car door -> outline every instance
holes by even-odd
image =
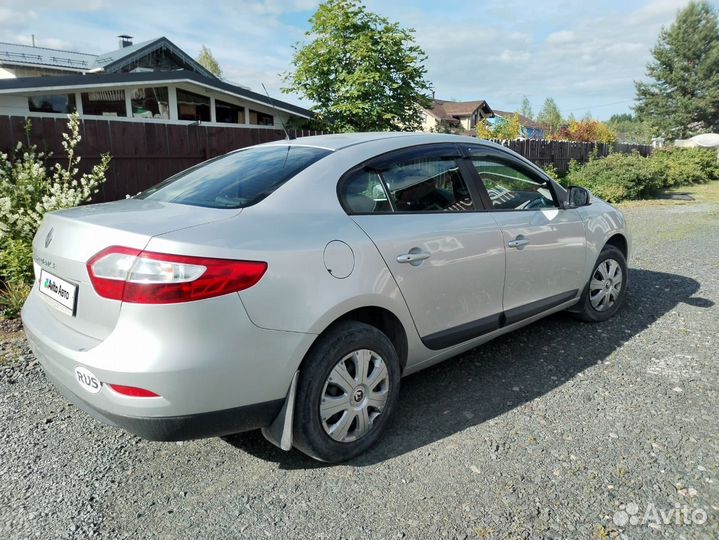
[[[344,176],[339,185],[340,198],[345,209],[375,244],[395,279],[412,315],[417,330],[425,345],[432,349],[445,348],[498,328],[501,320],[505,257],[501,233],[491,215],[483,211],[476,184],[467,182],[467,174],[473,174],[469,162],[460,158],[457,145],[441,144],[416,147],[389,154],[363,164]]]
[[[479,146],[469,148],[471,162],[480,179],[480,187],[486,205],[491,207],[490,213],[501,229],[506,253],[506,268],[503,301],[505,324],[511,324],[566,302],[577,296],[585,285],[586,234],[583,221],[576,209],[561,208],[553,185],[531,166],[503,151]]]

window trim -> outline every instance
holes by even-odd
[[[484,159],[501,163],[515,169],[529,178],[548,188],[552,196],[554,208],[561,209],[560,199],[553,183],[550,179],[537,171],[533,167],[529,167],[524,163],[510,154],[492,148],[479,146],[468,146],[462,147],[472,170],[471,173],[481,193],[483,203],[485,207],[485,211],[494,212],[527,212],[543,210],[542,208],[530,209],[495,208],[493,205],[487,189],[481,176],[472,163],[472,159]]]
[[[439,142],[437,143],[427,143],[400,148],[377,155],[357,164],[341,175],[337,183],[336,192],[338,202],[348,216],[375,215],[441,215],[480,212],[486,211],[485,204],[474,178],[469,172],[469,168],[473,168],[457,143],[451,142]],[[458,171],[468,190],[472,199],[472,208],[460,212],[426,211],[407,212],[397,211],[387,188],[385,181],[381,172],[388,169],[390,165],[399,162],[423,158],[454,159],[458,166]],[[343,199],[342,190],[346,182],[360,170],[371,170],[377,172],[385,194],[390,204],[390,210],[377,212],[355,212],[348,208]]]

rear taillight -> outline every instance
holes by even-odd
[[[87,262],[87,269],[94,289],[102,297],[132,303],[156,304],[185,302],[218,296],[247,289],[257,283],[265,273],[267,266],[266,262],[229,260],[186,256],[149,252],[118,246],[112,246],[98,253]]]

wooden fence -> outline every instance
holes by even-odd
[[[611,153],[627,153],[636,152],[645,157],[652,153],[651,145],[643,145],[619,143],[612,144],[581,142],[559,141],[525,139],[526,140],[500,141],[494,141],[520,154],[534,163],[542,167],[552,164],[560,174],[567,172],[570,161],[574,160],[580,163],[586,163],[593,156],[604,157]]]
[[[225,127],[102,120],[81,120],[81,141],[76,152],[82,157],[81,170],[86,171],[99,162],[102,153],[109,153],[112,157],[106,181],[94,198],[94,202],[112,201],[137,193],[178,172],[212,157],[243,147],[285,138],[284,131],[276,129]],[[18,142],[37,145],[39,150],[52,153],[52,157],[47,160],[49,165],[67,160],[62,144],[62,133],[67,130],[67,120],[60,118],[31,118],[31,128],[28,134],[25,130],[26,118],[15,116],[0,116],[0,152],[10,152]],[[316,135],[320,132],[290,130],[290,136]]]
[[[180,171],[212,157],[243,147],[284,138],[284,133],[277,129],[247,128],[103,120],[81,120],[82,140],[76,152],[82,157],[81,170],[86,171],[99,162],[101,154],[108,152],[112,158],[107,178],[100,191],[94,198],[94,202],[117,200],[139,192]],[[537,140],[517,140],[513,141],[497,141],[541,166],[552,164],[561,173],[566,172],[570,161],[586,162],[592,155],[605,156],[611,152],[629,152],[636,151],[645,156],[652,152],[651,146],[623,144],[614,145]],[[62,145],[62,134],[67,128],[67,120],[60,118],[32,118],[29,134],[25,130],[26,118],[17,116],[0,116],[0,152],[10,152],[18,142],[37,145],[40,151],[53,153],[47,164],[67,162]],[[292,130],[290,134],[296,137],[319,134],[319,132]]]

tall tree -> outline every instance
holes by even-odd
[[[198,63],[204,67],[214,75],[218,78],[222,76],[222,71],[217,61],[211,51],[207,46],[203,45],[196,59]]]
[[[555,135],[561,130],[562,120],[561,114],[557,105],[553,98],[547,97],[541,110],[537,116],[537,121],[545,126],[549,135]]]
[[[283,91],[297,93],[315,103],[314,110],[321,119],[332,120],[334,128],[342,131],[399,130],[418,130],[421,124],[421,107],[430,107],[430,83],[426,80],[425,53],[415,42],[412,29],[403,28],[398,24],[367,10],[360,0],[328,0],[321,4],[310,20],[312,28],[305,34],[311,41],[295,46],[293,71],[284,75],[286,86]]]
[[[526,95],[524,96],[520,107],[519,114],[525,117],[530,119],[534,119],[533,110],[530,102]]]
[[[647,76],[652,80],[648,82],[636,82],[636,112],[639,119],[648,121],[657,129],[659,134],[669,138],[681,138],[705,131],[719,131],[719,26],[715,9],[706,1],[691,3],[678,13],[676,20],[669,28],[661,30],[657,44],[652,50],[653,60],[647,66]]]

